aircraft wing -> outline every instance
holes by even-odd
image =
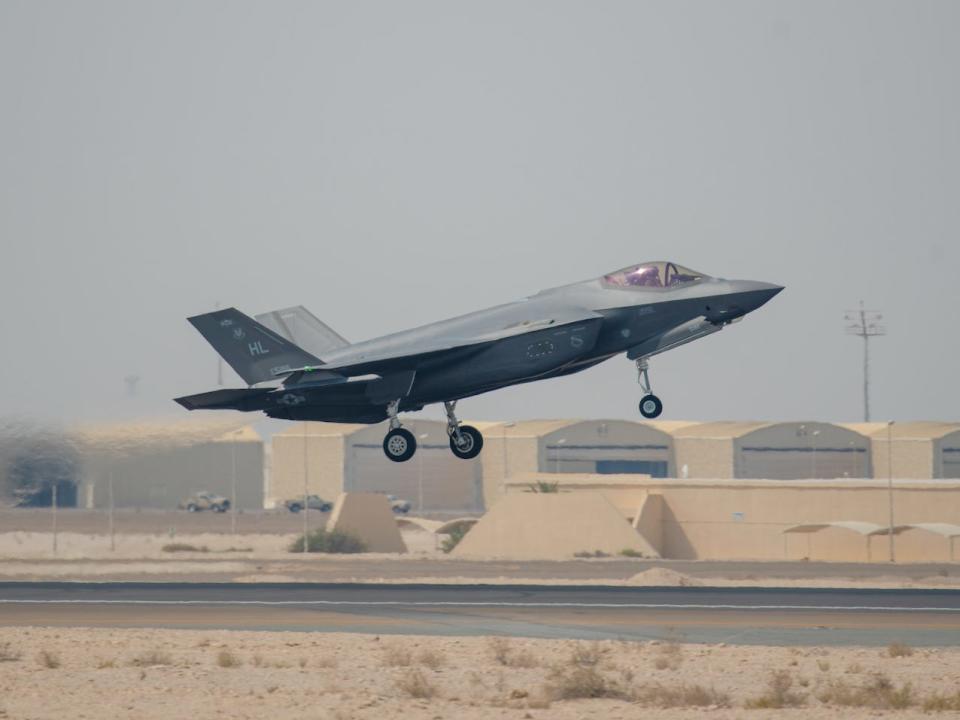
[[[344,355],[330,359],[320,368],[348,375],[389,371],[446,353],[459,358],[478,352],[486,345],[499,340],[556,327],[600,321],[603,316],[590,310],[565,308],[538,318],[531,318],[509,323],[499,327],[479,327],[469,333],[460,333],[453,329],[433,337],[417,338],[412,336],[407,342],[397,342],[379,347],[351,346]]]

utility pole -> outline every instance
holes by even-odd
[[[895,562],[894,523],[893,481],[892,464],[892,428],[894,421],[887,422],[887,453],[888,475],[888,524],[889,546],[889,560],[891,563]]]
[[[303,518],[303,553],[309,552],[308,541],[309,530],[308,529],[309,497],[308,474],[308,422],[304,420],[304,426],[303,443],[304,453],[303,457],[304,463],[304,473],[303,477],[304,485]]]
[[[51,500],[52,522],[52,532],[53,554],[56,555],[58,547],[57,511],[57,481],[54,481],[51,487]]]
[[[114,505],[114,474],[112,468],[108,474],[108,484],[109,520],[110,550],[115,552],[115,528]]]
[[[864,342],[863,347],[863,382],[864,404],[864,422],[870,422],[869,393],[869,338],[886,335],[886,326],[880,323],[883,319],[882,312],[864,309],[863,301],[861,299],[859,309],[855,311],[846,311],[844,319],[847,324],[845,328],[846,334],[862,337]]]

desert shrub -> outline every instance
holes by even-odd
[[[42,650],[38,655],[37,659],[40,665],[48,669],[57,669],[61,667],[61,661],[59,657],[56,653],[46,650]]]
[[[534,655],[527,650],[517,651],[507,639],[500,637],[494,637],[489,640],[489,648],[494,659],[498,664],[509,667],[522,668],[531,668],[539,665]]]
[[[161,551],[171,553],[180,552],[209,552],[208,548],[205,546],[195,546],[191,544],[179,542],[174,543],[169,543],[162,546]]]
[[[817,697],[822,703],[850,707],[865,707],[879,709],[903,709],[915,705],[917,701],[909,682],[898,687],[882,674],[875,674],[864,684],[851,684],[841,679],[834,679],[821,690]]]
[[[827,672],[831,669],[831,665],[830,661],[824,660],[819,658],[816,662],[819,670],[823,672]]]
[[[601,646],[596,643],[588,644],[578,643],[574,646],[571,656],[570,661],[574,664],[584,667],[593,667],[598,666],[602,658],[604,652]]]
[[[908,657],[914,655],[914,650],[912,647],[901,642],[892,642],[887,649],[887,653],[891,658]]]
[[[791,692],[793,681],[788,671],[784,670],[773,671],[768,681],[767,690],[763,695],[747,700],[745,707],[755,709],[795,707],[805,704],[806,694]]]
[[[10,642],[0,643],[0,662],[15,662],[21,659],[22,655],[19,651],[11,647]]]
[[[578,665],[574,663],[554,667],[548,676],[545,688],[545,694],[550,698],[556,700],[587,698],[620,698],[625,699],[629,697],[629,693],[621,684],[605,675],[596,667]]]
[[[446,664],[446,656],[440,651],[429,649],[423,649],[417,656],[417,662],[422,665],[434,670]]]
[[[222,668],[234,668],[239,667],[243,664],[240,658],[227,649],[224,649],[219,652],[216,657],[216,664]]]
[[[632,548],[624,548],[619,554],[625,557],[636,558],[640,558],[644,557],[643,553]]]
[[[138,667],[146,667],[162,665],[173,665],[173,660],[169,654],[158,650],[151,651],[142,653],[131,660],[130,665]]]
[[[395,682],[395,686],[410,697],[420,699],[429,699],[433,697],[437,694],[437,689],[422,672],[421,670],[414,668],[409,668],[400,675]]]
[[[951,695],[943,695],[935,693],[927,697],[923,700],[922,707],[925,712],[937,711],[960,711],[960,690]]]
[[[574,553],[574,557],[579,558],[601,558],[610,557],[610,554],[605,552],[598,549],[594,551],[582,551]]]
[[[412,652],[407,648],[398,644],[389,644],[384,646],[382,662],[384,666],[391,667],[406,667],[411,665],[413,661]]]
[[[697,684],[683,684],[675,686],[666,686],[659,683],[641,688],[633,693],[634,700],[645,705],[665,708],[680,707],[729,707],[731,700],[729,695]]]
[[[683,653],[681,645],[676,642],[667,642],[659,646],[653,661],[655,669],[662,670],[668,669],[673,670],[677,670],[683,662]]]
[[[456,525],[453,527],[441,544],[441,548],[444,553],[450,553],[456,547],[469,531],[471,526],[464,523]]]
[[[352,534],[338,530],[317,529],[307,536],[307,552],[313,552],[337,554],[358,553],[366,552],[367,548],[364,542]],[[301,535],[288,548],[290,552],[304,552],[304,539]]]

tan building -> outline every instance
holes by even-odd
[[[78,453],[78,507],[107,508],[112,502],[115,507],[174,509],[183,498],[205,489],[232,499],[235,485],[237,509],[259,509],[263,507],[264,487],[264,445],[260,436],[241,419],[232,417],[224,420],[206,418],[164,422],[121,423],[81,428],[73,435]]]
[[[801,423],[729,422],[724,421],[688,425],[672,431],[680,477],[697,478],[742,479],[863,478],[872,477],[870,437],[848,427],[826,423],[809,422]]]
[[[888,423],[855,423],[844,426],[868,436],[872,443],[872,458],[874,477],[883,478],[891,474],[895,477],[926,479],[960,479],[960,423],[920,422],[897,422],[888,427]]]
[[[552,473],[533,473],[516,477],[506,484],[507,493],[528,492],[530,483],[538,479],[559,482],[561,492],[597,492],[603,494],[626,518],[637,521],[645,537],[663,557],[682,559],[811,559],[859,562],[867,558],[867,540],[841,528],[809,541],[815,555],[807,555],[808,540],[784,531],[802,524],[869,523],[882,528],[890,521],[887,482],[871,480],[696,480],[639,478],[635,476],[559,475]],[[943,526],[960,524],[960,482],[942,481],[895,480],[893,495],[894,521],[899,525],[932,526],[930,530],[895,536],[895,542],[904,546],[902,561],[947,558],[952,540],[943,533]],[[889,539],[872,539],[870,547],[874,559],[886,559],[882,551]],[[828,542],[832,533],[836,542]]]
[[[413,513],[421,511],[476,512],[483,510],[482,469],[480,458],[466,461],[456,458],[450,450],[445,422],[404,419],[404,426],[418,438],[417,454],[407,463],[395,463],[385,457],[382,446],[387,424],[355,425],[310,422],[293,424],[273,437],[271,459],[271,480],[267,505],[271,506],[304,494],[306,481],[307,491],[333,501],[342,492],[370,492],[396,495],[411,502]]]
[[[541,420],[510,423],[474,423],[484,434],[485,441],[482,455],[484,482],[484,493],[488,506],[502,494],[505,478],[527,472],[613,474],[634,474],[664,478],[676,476],[677,468],[671,431],[694,424],[683,422],[637,422],[618,420]]]

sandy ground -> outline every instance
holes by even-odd
[[[809,718],[931,717],[930,703],[937,697],[960,701],[960,650],[915,650],[909,656],[892,657],[887,648],[781,648],[680,644],[668,641],[637,643],[616,642],[584,643],[561,640],[468,638],[175,630],[0,628],[0,718],[225,718],[430,718],[704,718]],[[749,704],[794,704],[783,709],[752,709]],[[563,698],[585,692],[616,697]],[[780,672],[779,694],[770,678]],[[890,702],[907,707],[890,710]]]
[[[902,565],[896,573],[881,564],[845,577],[833,571],[819,578],[809,564],[790,562],[787,574],[765,575],[763,570],[747,574],[731,563],[728,574],[712,568],[706,577],[700,563],[686,563],[685,572],[656,566],[654,561],[601,558],[535,563],[499,561],[500,573],[490,571],[498,562],[463,562],[438,550],[438,537],[419,529],[405,529],[401,532],[409,551],[406,555],[377,554],[345,555],[292,554],[286,549],[298,535],[250,532],[237,535],[216,532],[187,534],[124,532],[111,539],[110,535],[59,531],[54,553],[53,533],[33,531],[0,532],[0,580],[133,580],[252,582],[379,582],[429,583],[546,584],[668,586],[729,586],[919,588],[960,588],[960,568],[956,565],[905,573]],[[197,550],[170,552],[163,549],[174,543]]]

